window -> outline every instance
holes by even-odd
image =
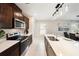
[[[42,35],[46,33],[46,24],[42,23],[40,23],[40,34]]]

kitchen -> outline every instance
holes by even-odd
[[[0,10],[1,8],[0,13],[0,55],[3,56],[79,56],[79,42],[78,44],[79,40],[79,13],[78,15],[79,11],[79,3],[0,3]],[[11,51],[15,50],[14,51],[14,52]]]
[[[29,21],[30,21],[28,17],[24,16],[22,13],[22,11],[16,4],[12,3],[0,3],[0,17],[1,15],[0,20],[0,44],[1,42],[0,49],[0,55],[3,56],[19,56],[24,55],[25,51],[26,53],[25,49],[26,51],[31,44],[32,42],[32,34],[30,33],[28,33],[29,25]]]

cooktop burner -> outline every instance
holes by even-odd
[[[29,36],[17,36],[19,35],[16,36],[8,37],[7,40],[20,40],[21,41],[27,38]]]

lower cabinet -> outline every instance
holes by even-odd
[[[19,56],[20,55],[19,52],[19,43],[16,43],[16,44],[12,46],[6,50],[1,53],[0,52],[0,56]]]
[[[54,51],[50,45],[46,38],[45,39],[44,43],[45,41],[45,47],[47,55],[48,56],[56,56],[55,52]]]
[[[30,35],[27,40],[27,46],[30,46],[32,42],[32,35]]]
[[[31,45],[32,41],[32,35],[31,35],[27,37],[29,38],[28,39],[22,43],[19,42],[14,45],[10,47],[4,51],[0,53],[0,56],[20,56],[27,47],[28,46],[29,47]]]
[[[28,49],[30,46],[32,42],[32,35],[29,36],[25,39],[28,39],[23,42],[21,42],[21,49],[20,47],[21,51],[20,55],[25,55],[26,52],[27,54]]]

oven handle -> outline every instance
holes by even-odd
[[[21,41],[21,43],[22,43],[28,39],[28,36],[27,38]]]

